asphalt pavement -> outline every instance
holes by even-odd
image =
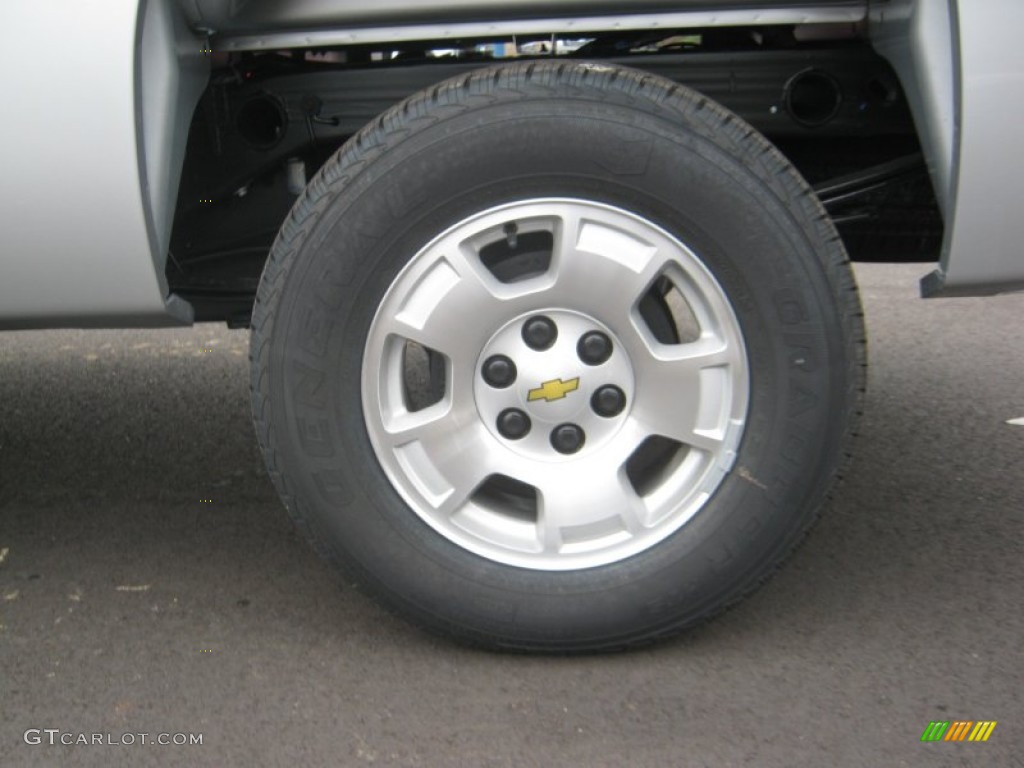
[[[265,473],[248,415],[247,333],[213,326],[161,331],[57,331],[0,333],[0,766],[438,766],[549,768],[709,766],[986,766],[1024,768],[1024,426],[1007,422],[1024,417],[1024,295],[935,301],[918,300],[916,282],[924,265],[859,265],[869,333],[870,385],[856,459],[822,521],[785,568],[758,593],[715,621],[671,642],[639,652],[574,658],[503,655],[469,650],[415,630],[339,582],[292,529]],[[920,742],[931,721],[997,721],[987,743]]]

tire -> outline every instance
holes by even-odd
[[[606,65],[553,62],[509,65],[461,76],[407,99],[355,136],[322,168],[288,216],[268,259],[254,310],[251,346],[253,417],[271,477],[297,526],[347,578],[417,624],[468,643],[494,648],[566,652],[617,649],[658,640],[709,618],[759,586],[794,548],[815,520],[846,456],[863,390],[866,350],[857,291],[841,241],[812,191],[782,156],[746,123],[691,90],[648,74]]]

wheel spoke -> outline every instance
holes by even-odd
[[[457,365],[469,354],[472,358],[494,328],[500,325],[514,308],[509,306],[508,297],[502,295],[500,287],[473,258],[462,252],[455,244],[446,250],[446,255],[437,259],[425,270],[405,297],[394,317],[379,319],[388,331],[443,353]]]
[[[650,432],[708,452],[715,452],[721,448],[730,391],[729,378],[736,354],[724,341],[712,337],[681,345],[659,345],[636,361],[636,394],[632,413]]]
[[[539,492],[538,537],[544,551],[553,554],[570,547],[575,543],[581,544],[618,534],[634,535],[645,526],[646,512],[642,499],[638,496],[626,476],[624,465],[612,470],[594,471],[595,461],[583,461],[563,466],[553,467],[536,486]]]
[[[486,429],[473,414],[448,409],[443,402],[435,406],[394,419],[388,429],[388,440],[400,464],[414,478],[421,493],[434,509],[444,514],[450,514],[462,507],[477,488],[492,472],[496,463],[494,455],[495,447]]]
[[[554,261],[555,279],[546,296],[552,303],[577,307],[603,316],[616,331],[623,325],[634,307],[670,260],[658,244],[588,218],[565,216],[560,220],[555,243]]]

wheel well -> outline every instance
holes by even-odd
[[[170,290],[193,304],[197,320],[222,320],[234,325],[247,325],[261,270],[278,229],[309,178],[352,135],[400,100],[450,77],[505,61],[559,57],[603,61],[647,71],[687,85],[726,106],[768,137],[820,191],[853,257],[936,260],[943,228],[907,103],[895,73],[851,24],[599,32],[580,37],[529,35],[498,39],[443,40],[214,54],[214,71],[191,124],[167,264]]]

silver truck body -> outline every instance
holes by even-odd
[[[508,33],[566,33],[595,26],[641,29],[754,24],[858,24],[897,71],[910,103],[945,225],[941,262],[922,283],[925,295],[981,295],[1024,288],[1024,260],[1017,251],[1024,234],[1022,160],[1013,150],[1024,109],[1024,52],[1015,38],[1024,22],[1024,5],[1014,0],[921,0],[806,2],[686,0],[613,3],[604,0],[423,2],[327,0],[232,2],[228,0],[107,0],[99,14],[94,5],[62,0],[43,4],[9,0],[0,37],[7,117],[0,128],[3,205],[0,209],[0,328],[182,325],[192,321],[191,305],[170,293],[164,272],[190,118],[209,76],[208,49],[236,51]]]

